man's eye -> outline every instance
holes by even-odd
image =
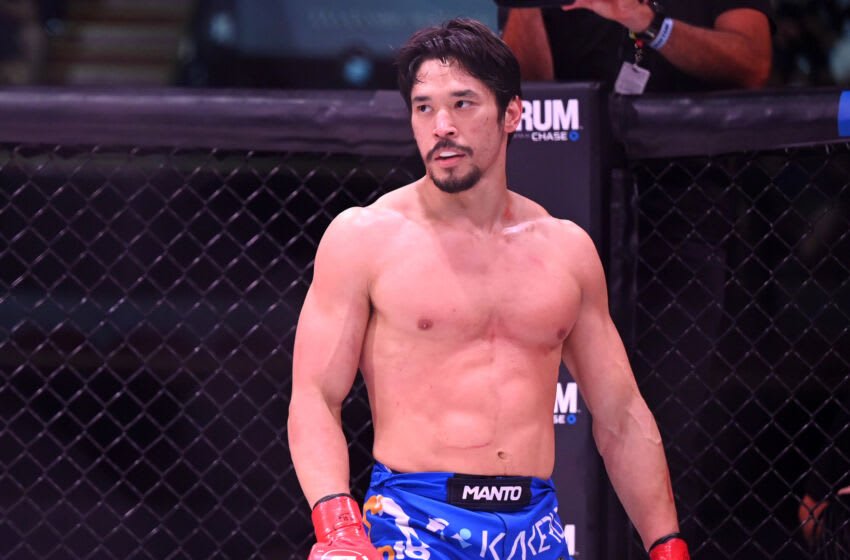
[[[456,107],[461,108],[465,108],[471,106],[471,102],[467,100],[460,100],[456,102]]]
[[[426,113],[430,111],[430,106],[426,105],[418,105],[416,108],[417,111],[421,113]]]

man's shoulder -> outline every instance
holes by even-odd
[[[387,219],[405,220],[408,217],[413,207],[415,200],[414,184],[410,184],[385,193],[364,209],[372,210],[377,215]]]
[[[339,213],[332,221],[328,229],[329,232],[351,235],[365,235],[377,229],[388,227],[403,218],[398,212],[390,208],[371,205],[362,207],[358,206],[351,207]]]
[[[583,244],[594,244],[588,232],[578,224],[568,219],[557,219],[558,226],[561,233],[571,241]]]
[[[351,207],[339,213],[332,221],[325,233],[325,238],[350,244],[354,250],[358,243],[362,243],[372,239],[379,240],[388,233],[397,229],[408,220],[404,205],[404,197],[397,190],[384,195],[369,205]]]
[[[571,269],[580,268],[585,264],[596,261],[600,258],[595,243],[588,232],[579,225],[571,220],[554,217],[548,214],[538,216],[533,221],[535,230],[543,233],[547,246],[558,256],[558,260],[563,263]]]
[[[519,202],[521,206],[521,212],[523,216],[523,221],[534,222],[549,231],[554,235],[558,237],[559,241],[576,242],[584,245],[588,243],[592,243],[588,234],[583,228],[571,220],[554,217],[541,205],[534,201],[514,192],[515,201]]]
[[[595,243],[588,232],[573,221],[565,219],[556,219],[557,223],[553,226],[557,233],[556,242],[561,248],[562,254],[574,263],[579,262],[583,263],[592,262],[598,260],[598,252]]]

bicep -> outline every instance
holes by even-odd
[[[317,391],[330,404],[340,404],[352,386],[356,373],[364,331],[368,318],[368,312],[355,302],[334,301],[314,292],[308,292],[298,323],[293,354],[293,392],[300,389]]]
[[[618,407],[638,395],[636,385],[621,338],[610,316],[604,272],[595,250],[592,246],[585,251],[579,278],[582,296],[580,307],[574,324],[562,347],[563,361],[578,384],[590,412],[597,418],[616,412]]]
[[[509,10],[503,33],[503,39],[513,52],[518,60],[523,80],[531,81],[542,80],[553,80],[554,74],[551,49],[541,11],[537,8],[513,8]]]
[[[750,8],[740,8],[725,11],[718,15],[714,24],[714,29],[738,34],[746,39],[754,53],[762,57],[770,57],[772,48],[770,22],[766,14],[758,10]]]
[[[636,397],[638,392],[635,380],[620,336],[607,311],[584,307],[562,349],[562,359],[576,381],[587,405],[594,418],[603,418],[612,413],[622,411],[621,405]]]
[[[350,389],[356,374],[363,340],[370,313],[366,259],[361,257],[362,247],[349,242],[352,228],[332,224],[319,246],[315,260],[313,281],[303,304],[297,326],[293,356],[293,398],[301,394],[318,394],[331,406],[340,405]]]

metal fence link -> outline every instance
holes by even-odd
[[[381,193],[414,180],[422,172],[418,157],[365,157],[336,154],[144,150],[138,148],[0,145],[0,411],[0,555],[3,559],[244,558],[304,558],[313,538],[308,508],[301,495],[288,452],[285,433],[295,320],[310,280],[316,244],[331,219],[344,208],[370,203]],[[356,489],[363,492],[369,467],[371,424],[364,389],[358,384],[344,406]]]
[[[285,437],[294,324],[309,281],[315,246],[332,217],[345,208],[363,204],[422,175],[419,157],[368,157],[337,154],[175,150],[103,147],[0,145],[0,557],[5,559],[230,558],[304,558],[314,536],[291,463]],[[800,500],[814,482],[835,485],[821,465],[826,456],[848,461],[850,426],[835,420],[850,412],[850,332],[850,145],[631,163],[638,200],[637,290],[632,360],[641,386],[664,435],[683,526],[694,547],[694,558],[799,558],[807,553],[797,516]],[[372,434],[365,392],[359,380],[343,409],[356,497],[361,498],[367,482]]]
[[[665,442],[684,531],[692,540],[694,558],[805,558],[807,548],[801,534],[797,507],[814,480],[835,489],[836,483],[818,465],[826,455],[850,466],[850,421],[834,422],[841,414],[850,414],[850,238],[850,148],[847,144],[783,151],[681,159],[632,162],[632,171],[638,191],[638,288],[636,302],[636,337],[632,355],[639,384],[658,420]]]

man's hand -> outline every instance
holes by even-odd
[[[338,494],[324,497],[313,507],[312,518],[317,539],[317,543],[312,547],[308,560],[332,560],[337,557],[356,558],[360,560],[381,560],[381,556],[370,542],[364,531],[361,515],[356,502],[352,497],[346,494]]]
[[[567,11],[578,9],[587,9],[592,11],[604,18],[618,22],[633,32],[638,33],[646,30],[651,23],[654,15],[652,9],[638,0],[576,0],[573,4],[562,6],[562,10]]]
[[[650,547],[649,552],[650,560],[690,560],[688,548],[686,543],[677,533],[660,539]]]
[[[703,28],[675,19],[675,26],[659,52],[678,69],[703,81],[726,87],[758,88],[765,85],[770,75],[772,59],[772,49],[770,23],[766,14],[751,8],[733,8],[720,13],[711,27]],[[617,22],[636,33],[644,32],[651,23],[654,15],[649,5],[636,0],[576,0],[574,4],[561,7],[566,11],[577,9],[588,9],[603,17]]]

